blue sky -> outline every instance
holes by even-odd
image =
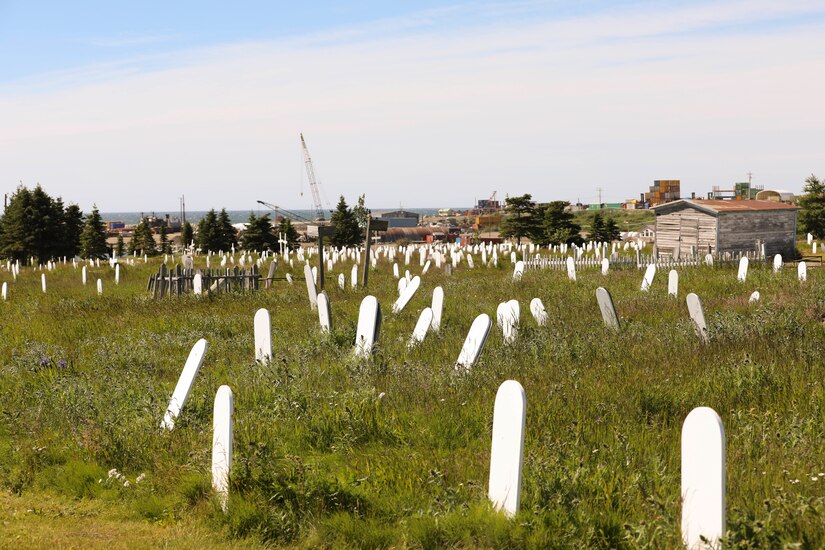
[[[309,4],[270,2],[0,2],[0,162],[0,179],[4,192],[39,182],[50,192],[88,209],[94,201],[106,211],[174,209],[182,193],[191,209],[254,207],[258,198],[296,209],[310,206],[297,135],[304,131],[329,203],[342,193],[350,202],[363,192],[374,207],[468,205],[476,198],[532,193],[538,200],[594,201],[599,187],[609,202],[638,196],[656,179],[682,178],[684,192],[708,193],[712,185],[729,185],[753,171],[755,184],[797,190],[808,173],[822,171],[825,158],[825,3],[818,1],[721,0],[713,2],[321,2]]]

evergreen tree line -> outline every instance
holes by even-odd
[[[61,198],[53,198],[38,184],[32,191],[24,186],[18,187],[11,197],[3,214],[0,218],[0,257],[7,260],[18,261],[25,265],[32,257],[41,263],[63,257],[106,258],[110,252],[106,242],[105,229],[98,210],[95,206],[91,213],[85,216],[76,203],[65,206]]]
[[[554,201],[543,204],[537,204],[529,193],[518,197],[507,198],[505,202],[505,216],[501,224],[500,233],[503,238],[516,238],[520,244],[522,238],[528,238],[534,243],[544,246],[548,245],[573,244],[580,245],[585,241],[581,235],[581,226],[575,221],[573,213],[568,210],[570,203],[565,201]],[[590,240],[601,242],[611,242],[620,238],[620,231],[614,219],[602,216],[599,211],[594,216],[589,235]]]
[[[299,236],[297,231],[288,218],[282,218],[275,228],[268,214],[258,216],[251,212],[246,227],[239,239],[225,208],[218,212],[212,209],[201,219],[197,226],[197,231],[194,235],[192,225],[185,224],[182,230],[182,240],[185,247],[192,243],[203,252],[229,251],[234,246],[240,245],[244,250],[271,251],[279,251],[278,234],[284,234],[289,249],[297,249]]]

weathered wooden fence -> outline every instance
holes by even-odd
[[[203,270],[185,269],[179,264],[169,270],[164,263],[157,273],[150,276],[147,286],[147,292],[151,293],[155,299],[180,295],[193,292],[195,274],[200,273],[203,293],[212,293],[245,292],[258,290],[262,279],[256,265],[247,270],[238,267],[222,269],[209,269]],[[270,278],[263,279],[268,283]]]
[[[654,264],[659,268],[694,267],[706,265],[705,255],[682,256],[678,259],[668,256],[653,254],[648,255],[638,254],[634,256],[616,253],[607,256],[611,269],[615,267],[629,267],[644,269],[650,264]],[[529,259],[525,261],[525,269],[555,269],[562,270],[566,269],[567,256],[559,255]],[[714,265],[725,264],[737,264],[742,257],[747,257],[752,261],[762,261],[766,259],[761,253],[754,251],[732,253],[728,252],[713,256]],[[577,268],[601,268],[602,258],[597,258],[591,255],[573,259]]]

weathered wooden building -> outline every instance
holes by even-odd
[[[728,252],[756,251],[760,245],[764,243],[766,255],[782,254],[785,259],[793,256],[797,225],[797,206],[772,201],[754,200],[691,200],[683,199],[653,207],[655,214],[656,247],[659,253],[665,255],[684,255],[695,249],[698,253],[722,254]]]

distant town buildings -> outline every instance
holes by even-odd
[[[381,220],[388,221],[388,227],[391,228],[397,227],[402,228],[411,228],[419,226],[420,215],[413,212],[402,210],[388,212],[382,213],[379,217]]]
[[[680,192],[680,180],[654,180],[654,185],[650,187],[648,192],[644,194],[645,201],[649,206],[654,206],[681,199]]]

